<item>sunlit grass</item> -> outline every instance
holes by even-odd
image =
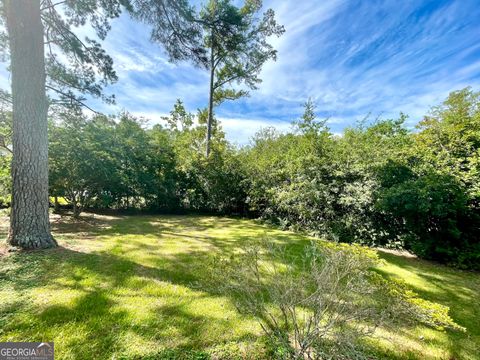
[[[380,252],[381,257],[386,260],[386,265],[380,269],[386,274],[395,278],[404,280],[417,293],[424,298],[450,307],[450,314],[455,321],[467,329],[467,333],[455,332],[440,332],[424,327],[418,327],[408,335],[409,340],[413,347],[418,348],[416,354],[417,358],[427,357],[431,354],[441,359],[480,359],[480,273],[463,271],[411,257],[400,256],[384,252]]]
[[[235,351],[248,358],[262,357],[261,331],[256,321],[239,314],[229,301],[202,284],[213,254],[230,255],[247,243],[268,238],[294,245],[304,244],[309,240],[300,235],[269,228],[251,221],[225,218],[189,216],[133,216],[127,217],[90,215],[77,222],[56,217],[53,221],[54,233],[62,248],[52,250],[11,255],[0,259],[0,341],[54,341],[59,359],[161,358],[202,359],[210,352],[228,360]],[[382,253],[387,262],[380,270],[389,275],[402,278],[424,298],[450,306],[454,320],[467,328],[468,333],[443,332],[420,326],[415,329],[400,329],[394,334],[382,334],[392,338],[396,345],[375,342],[373,346],[379,355],[393,358],[432,359],[475,359],[480,345],[480,280],[478,274],[458,271],[415,259]]]

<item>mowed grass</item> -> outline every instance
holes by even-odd
[[[124,359],[139,358],[162,359],[200,359],[209,358],[233,359],[235,354],[241,358],[268,358],[263,345],[261,329],[255,320],[237,312],[229,299],[220,295],[205,281],[212,256],[220,254],[227,257],[251,242],[275,240],[301,250],[311,239],[301,235],[270,228],[253,221],[218,217],[186,216],[109,216],[88,214],[78,221],[57,217],[53,219],[53,231],[61,246],[57,249],[0,256],[0,341],[55,341],[57,359]],[[397,359],[480,359],[480,275],[448,268],[406,256],[380,252],[386,263],[378,269],[386,275],[403,279],[424,298],[449,306],[454,321],[467,328],[467,333],[438,331],[428,327],[400,328],[394,333],[380,332],[387,340],[372,342],[372,349],[378,357]],[[4,218],[3,231],[7,227]]]

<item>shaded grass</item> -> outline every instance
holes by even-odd
[[[65,359],[149,358],[180,359],[204,359],[207,352],[229,360],[236,353],[243,358],[264,357],[260,338],[261,332],[256,320],[238,314],[229,300],[204,286],[206,269],[213,254],[231,255],[249,243],[268,238],[287,244],[294,249],[301,249],[310,241],[307,237],[274,229],[246,220],[212,217],[188,216],[103,216],[90,214],[78,221],[57,217],[53,218],[53,232],[62,247],[52,250],[16,254],[0,257],[0,341],[54,341],[58,358]],[[383,334],[396,342],[394,347],[381,342],[373,343],[377,355],[390,358],[433,359],[478,359],[480,340],[480,280],[478,274],[458,271],[415,259],[387,253],[380,253],[387,263],[379,270],[387,275],[402,278],[416,291],[425,298],[451,307],[454,320],[467,328],[468,333],[442,332],[421,326]]]

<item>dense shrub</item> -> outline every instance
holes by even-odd
[[[377,120],[368,126],[366,121],[346,130],[341,137],[332,135],[322,122],[318,122],[313,118],[308,103],[303,117],[295,125],[294,132],[281,135],[272,130],[259,132],[243,156],[248,180],[247,203],[254,213],[284,227],[305,230],[313,234],[337,241],[405,248],[422,257],[467,268],[480,269],[480,189],[480,95],[466,89],[453,94],[440,106],[433,108],[430,114],[420,123],[418,132],[410,132],[404,125],[406,118],[403,114],[396,120]]]
[[[468,205],[468,197],[462,185],[452,176],[433,173],[407,180],[382,189],[379,197],[378,206],[380,210],[387,212],[390,223],[397,233],[403,234],[404,247],[412,251],[422,257],[447,263],[455,263],[461,266],[468,267],[478,266],[480,259],[478,251],[479,240],[475,237],[480,223],[476,214],[471,211]],[[477,243],[477,251],[473,246]]]
[[[219,127],[215,126],[212,139],[211,155],[207,160],[203,153],[205,138],[205,126],[203,122],[194,127],[192,114],[187,113],[179,101],[168,119],[166,126],[157,125],[152,128],[146,128],[144,120],[138,119],[127,113],[120,114],[118,118],[99,116],[89,119],[78,113],[58,114],[58,118],[50,123],[50,194],[54,196],[66,198],[72,206],[76,217],[85,208],[141,209],[153,211],[199,211],[219,213],[244,213],[245,195],[242,185],[244,180],[243,171],[236,152],[228,143]],[[199,120],[206,115],[200,111]]]

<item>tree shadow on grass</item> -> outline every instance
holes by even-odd
[[[260,334],[259,329],[229,334],[232,328],[243,326],[223,317],[222,309],[212,310],[207,307],[222,307],[216,299],[222,296],[209,281],[206,269],[215,255],[228,256],[239,251],[247,244],[272,240],[286,247],[287,251],[299,255],[311,240],[303,236],[271,229],[243,220],[194,216],[140,216],[104,217],[87,215],[81,222],[59,223],[53,225],[54,232],[64,239],[68,248],[63,248],[17,254],[8,259],[12,266],[6,271],[0,273],[0,289],[3,281],[14,290],[12,296],[21,295],[22,301],[0,309],[0,319],[3,330],[0,334],[0,338],[13,340],[17,337],[44,340],[55,339],[64,358],[78,359],[105,358],[125,354],[153,354],[165,348],[181,351],[192,350],[199,351],[223,341],[250,341]],[[70,245],[70,235],[97,242],[110,241],[104,249],[79,251]],[[200,247],[186,247],[171,253],[163,252],[166,241],[181,242],[195,241]],[[132,348],[132,342],[139,342],[139,348]],[[192,310],[191,304],[196,302],[199,307]],[[398,266],[408,266],[399,260]],[[216,230],[228,228],[225,233]],[[424,293],[431,300],[432,294]],[[453,341],[460,337],[452,336]]]
[[[18,294],[22,294],[22,303],[13,303],[0,309],[0,319],[2,326],[1,338],[16,341],[22,340],[37,341],[55,340],[62,358],[86,359],[99,358],[111,358],[114,354],[131,353],[129,341],[145,342],[148,352],[157,352],[162,348],[200,350],[218,343],[218,337],[207,335],[210,329],[217,328],[219,334],[228,332],[232,325],[229,320],[218,316],[211,316],[189,310],[189,301],[197,301],[208,295],[199,287],[198,264],[190,258],[204,259],[193,254],[178,254],[156,267],[145,266],[123,257],[105,253],[83,253],[64,248],[45,251],[16,254],[9,260],[20,265],[3,275],[5,281],[10,282]],[[241,341],[253,338],[257,335],[247,331],[240,335],[233,335],[224,340]],[[35,264],[36,278],[31,278],[32,266],[22,267],[20,263]],[[141,322],[134,319],[137,313],[142,316]],[[174,292],[180,286],[180,292]]]

